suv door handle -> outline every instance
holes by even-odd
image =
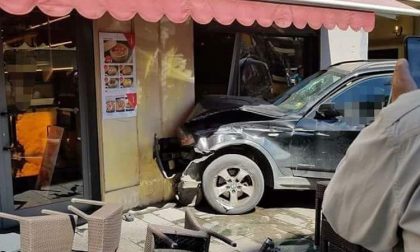
[[[295,135],[315,135],[316,131],[314,130],[305,129],[301,128],[296,128],[294,132]]]

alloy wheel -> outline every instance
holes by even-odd
[[[218,201],[222,204],[230,208],[234,208],[243,204],[251,198],[254,193],[254,182],[249,172],[243,169],[239,168],[227,168],[220,171],[216,176],[213,183],[213,190],[216,196]]]

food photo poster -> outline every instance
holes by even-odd
[[[135,49],[134,34],[130,33],[104,33],[99,33],[101,78],[103,111],[103,119],[126,118],[136,116],[137,104],[137,90],[135,54]]]

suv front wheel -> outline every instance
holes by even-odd
[[[210,205],[218,212],[224,214],[242,214],[254,209],[263,196],[264,188],[264,180],[263,175],[257,164],[250,159],[244,156],[236,154],[227,154],[217,158],[208,165],[203,174],[202,182],[204,195]]]

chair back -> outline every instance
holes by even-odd
[[[72,248],[74,236],[74,230],[76,221],[76,217],[71,215],[52,215],[29,217],[23,217],[0,213],[0,217],[18,221],[20,225],[20,229],[21,251],[24,252],[68,252],[72,251]]]
[[[93,213],[87,218],[88,224],[88,248],[89,252],[114,252],[118,249],[121,235],[122,213],[122,206],[117,204],[105,204],[99,209]]]
[[[144,252],[182,251],[199,252],[207,252],[210,238],[206,232],[200,231],[191,230],[178,227],[174,226],[166,226],[148,224],[147,232]]]
[[[186,208],[185,211],[185,220],[184,227],[187,229],[201,231],[206,233],[208,237],[207,249],[207,251],[210,245],[210,238],[212,237],[216,238],[233,247],[237,246],[236,242],[233,241],[227,237],[221,234],[209,229],[202,226],[198,221],[190,208]]]

